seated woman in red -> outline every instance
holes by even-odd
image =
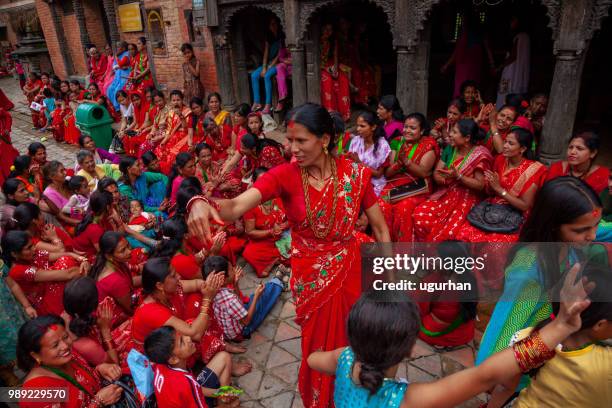
[[[261,167],[265,168],[269,170],[286,162],[284,155],[284,149],[282,145],[275,141],[267,138],[259,139],[253,134],[247,133],[241,140],[241,145],[240,152],[242,157],[238,167],[233,170],[236,177],[240,176],[243,181],[252,179],[253,173],[256,168]]]
[[[72,238],[62,229],[51,224],[46,223],[43,215],[39,207],[35,204],[28,202],[24,202],[17,206],[12,216],[17,229],[28,232],[32,238],[34,245],[34,250],[39,251],[46,251],[52,254],[64,254],[76,257],[77,260],[82,257],[74,254],[70,253],[73,249]]]
[[[144,99],[140,93],[134,92],[129,95],[133,107],[134,115],[133,114],[134,126],[131,132],[126,133],[122,140],[126,156],[137,156],[140,144],[144,142],[150,129],[152,122],[149,118],[149,114],[153,107],[154,106]]]
[[[221,177],[221,171],[222,169],[220,164],[212,160],[212,147],[205,143],[201,143],[195,146],[195,151],[198,161],[196,171],[196,176],[200,182],[205,193],[210,196],[226,198],[236,197],[241,191],[241,179],[234,177],[231,173],[227,173],[225,176]]]
[[[9,275],[13,280],[19,284],[27,298],[36,311],[38,315],[51,314],[60,314],[63,309],[62,297],[65,283],[87,272],[90,266],[86,260],[82,260],[80,266],[72,257],[55,255],[51,255],[44,251],[35,251],[33,243],[28,233],[23,231],[9,231],[2,239],[2,253],[5,264],[10,268]]]
[[[131,254],[132,250],[126,240],[120,232],[105,231],[99,240],[99,252],[89,274],[96,284],[98,292],[98,301],[102,302],[105,298],[109,297],[114,301],[112,323],[113,328],[127,320],[133,313],[136,306],[138,292],[135,288],[141,286],[141,279],[138,268],[130,268]]]
[[[38,317],[25,323],[19,331],[17,354],[18,363],[21,369],[28,372],[22,387],[23,391],[54,388],[62,388],[66,390],[66,401],[61,402],[51,401],[47,402],[31,401],[23,401],[19,403],[19,408],[95,408],[112,405],[122,397],[122,388],[113,384],[102,387],[102,378],[108,381],[117,380],[121,374],[121,370],[117,365],[104,363],[92,368],[87,363],[72,347],[72,341],[63,321],[58,315],[50,315]]]
[[[204,118],[206,117],[206,113],[204,109],[204,104],[203,100],[199,97],[195,96],[189,101],[189,105],[191,109],[192,115],[191,126],[193,133],[193,138],[192,142],[194,146],[200,143],[203,143],[205,139],[204,123]]]
[[[98,302],[99,296],[95,281],[89,277],[80,277],[67,284],[64,290],[64,305],[65,311],[61,316],[68,326],[73,343],[73,348],[87,361],[90,366],[96,366],[103,363],[119,364],[119,359],[111,334],[114,302],[109,297]]]
[[[484,173],[491,168],[492,157],[487,148],[477,145],[484,137],[484,133],[472,119],[461,119],[451,130],[450,135],[453,148],[451,157],[445,161],[443,157],[437,164],[434,174],[434,179],[441,188],[428,199],[415,208],[413,216],[414,229],[417,240],[424,242],[437,242],[451,239],[455,239],[468,214],[474,205],[482,199],[482,191],[485,185]]]
[[[35,186],[38,191],[42,194],[45,188],[45,179],[42,170],[44,166],[48,163],[47,160],[46,148],[45,145],[39,142],[32,142],[28,147],[28,155],[32,158],[29,167],[29,174],[32,179]]]
[[[578,178],[582,180],[590,186],[599,195],[607,188],[610,175],[610,170],[606,167],[595,164],[595,160],[600,146],[600,138],[595,132],[583,132],[573,136],[570,140],[567,152],[567,160],[558,161],[552,164],[549,170],[547,181],[563,176],[570,176]]]
[[[277,243],[282,237],[284,232],[288,229],[288,223],[282,206],[282,202],[278,199],[274,199],[261,204],[244,214],[245,224],[245,232],[249,239],[242,255],[247,262],[254,268],[257,275],[259,278],[267,277],[274,266],[280,263],[288,266],[288,261],[289,251],[284,251],[285,258],[282,256]],[[253,178],[254,183],[259,176],[268,170],[265,168],[260,167],[254,170]]]
[[[440,156],[438,144],[429,134],[430,129],[426,119],[421,113],[412,113],[406,117],[402,134],[399,144],[398,151],[392,151],[389,165],[385,170],[387,183],[382,192],[379,200],[379,204],[384,215],[393,241],[398,242],[414,242],[412,216],[415,207],[427,199],[434,189],[432,177],[433,169]],[[402,193],[402,186],[405,188],[414,189],[413,193]]]
[[[193,147],[193,133],[191,111],[183,102],[183,95],[181,91],[175,90],[170,93],[171,105],[167,120],[167,130],[164,137],[154,151],[159,159],[162,173],[168,174],[178,154],[182,152],[186,152]]]
[[[465,103],[462,99],[454,99],[448,105],[446,117],[436,119],[430,133],[432,137],[434,137],[438,143],[442,148],[450,144],[450,131],[457,122],[462,119],[467,107]]]
[[[203,123],[205,134],[205,143],[212,147],[212,161],[222,165],[228,157],[228,150],[231,146],[231,127],[225,124],[219,125],[210,116],[206,116]]]
[[[461,293],[454,291],[439,291],[431,292],[419,291],[417,297],[421,319],[421,327],[417,337],[431,345],[441,347],[455,347],[467,344],[473,340],[475,331],[474,320],[476,316],[477,292]],[[430,273],[423,279],[422,284],[433,284],[453,281],[459,283],[470,284],[472,288],[477,288],[474,277],[468,269],[460,274],[453,270],[447,271],[443,270]],[[467,247],[456,241],[445,241],[438,246],[438,254],[442,259],[455,258],[464,258],[470,255]]]
[[[510,131],[513,124],[517,119],[519,115],[515,107],[509,105],[505,105],[498,111],[491,109],[488,118],[488,123],[483,124],[482,126],[486,133],[485,139],[480,144],[487,147],[493,155],[502,153],[505,139]]]
[[[490,203],[509,205],[522,213],[525,220],[533,204],[538,190],[544,182],[547,171],[546,167],[541,163],[533,160],[533,153],[531,149],[533,141],[533,135],[527,130],[515,127],[507,136],[504,142],[504,148],[501,154],[496,157],[492,170],[485,171],[486,189],[493,197],[485,200]],[[466,221],[462,227],[457,239],[462,241],[473,242],[514,242],[518,241],[520,229],[513,233],[500,233],[488,232],[474,226]]]
[[[234,111],[232,117],[233,124],[232,131],[232,149],[235,151],[239,150],[240,146],[240,141],[242,137],[245,134],[249,132],[248,123],[248,118],[251,113],[251,108],[249,104],[244,103],[239,105]]]

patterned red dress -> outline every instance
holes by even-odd
[[[296,306],[296,321],[301,327],[302,362],[299,373],[299,389],[305,408],[333,407],[333,377],[311,370],[306,363],[306,358],[315,350],[331,350],[348,345],[345,327],[350,309],[360,295],[361,289],[360,268],[360,242],[357,238],[354,227],[361,208],[367,209],[376,204],[377,198],[370,183],[371,171],[365,167],[343,158],[334,158],[337,169],[337,189],[332,179],[319,191],[304,180],[301,168],[295,163],[280,165],[259,177],[253,186],[261,192],[263,202],[277,197],[281,199],[291,228],[292,238],[292,250],[291,263],[292,269],[291,286]],[[314,226],[309,222],[308,217],[313,220]]]
[[[181,114],[185,118],[186,124],[184,127],[178,114],[172,109],[169,111],[167,120],[168,124],[167,131],[169,132],[170,136],[167,141],[163,144],[158,145],[154,152],[159,159],[161,172],[165,174],[169,173],[175,161],[176,155],[182,152],[186,152],[188,149],[188,130],[191,125],[191,111],[188,107],[183,107]]]

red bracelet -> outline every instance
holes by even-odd
[[[187,212],[189,212],[191,208],[192,205],[197,201],[204,201],[204,202],[212,207],[218,212],[220,211],[220,208],[218,204],[213,200],[211,200],[206,197],[202,195],[198,195],[193,197],[188,201],[186,208]]]

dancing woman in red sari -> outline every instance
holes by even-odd
[[[567,160],[555,162],[551,166],[548,174],[547,181],[563,176],[570,176],[578,178],[582,180],[590,186],[599,196],[608,185],[608,180],[610,176],[610,170],[606,167],[601,166],[594,164],[600,145],[600,138],[595,132],[584,132],[576,135],[571,138],[567,151]]]
[[[193,129],[191,125],[191,111],[183,102],[183,95],[181,91],[173,90],[170,95],[172,106],[168,113],[166,134],[154,151],[159,160],[161,172],[165,174],[169,173],[171,168],[175,161],[176,155],[182,152],[186,152],[193,147]]]
[[[113,384],[103,387],[101,382],[102,378],[110,382],[120,379],[121,371],[117,365],[104,363],[92,368],[81,355],[72,348],[72,340],[63,319],[56,315],[38,317],[25,323],[19,331],[17,358],[20,368],[28,373],[23,383],[23,391],[56,388],[62,388],[66,390],[66,401],[60,402],[51,400],[47,402],[31,401],[20,401],[19,408],[96,408],[112,405],[118,401],[122,394],[122,388]]]
[[[359,243],[355,235],[355,224],[362,207],[365,211],[378,242],[389,242],[389,234],[370,181],[370,170],[345,158],[337,158],[327,153],[334,148],[334,128],[332,119],[324,107],[313,104],[304,104],[289,115],[288,139],[297,162],[278,166],[261,176],[251,189],[231,200],[209,201],[203,197],[194,197],[188,205],[188,224],[192,234],[210,239],[209,218],[235,220],[261,203],[277,197],[281,199],[291,227],[292,239],[292,269],[291,286],[296,304],[296,320],[301,327],[303,359],[299,375],[299,388],[305,408],[333,406],[333,377],[310,370],[305,360],[314,350],[332,350],[347,345],[345,326],[349,310],[361,292]]]
[[[90,263],[83,261],[79,266],[73,258],[60,253],[50,254],[45,251],[35,251],[33,242],[28,233],[23,231],[9,231],[2,239],[2,248],[4,261],[10,267],[9,276],[19,284],[31,304],[39,315],[52,314],[60,314],[63,309],[63,290],[66,282],[88,271]]]
[[[453,149],[450,159],[446,162],[441,159],[437,163],[433,178],[442,188],[421,204],[415,208],[413,218],[415,235],[419,242],[436,242],[455,239],[469,212],[475,204],[482,199],[481,193],[485,185],[484,172],[490,169],[493,159],[487,148],[476,144],[485,136],[472,119],[461,119],[450,131],[451,145]]]
[[[137,92],[143,94],[148,87],[154,86],[154,82],[151,73],[149,62],[149,57],[147,52],[146,37],[139,37],[136,42],[137,50],[138,52],[131,61],[131,71],[125,89],[128,93]]]
[[[432,192],[434,187],[432,177],[433,169],[440,156],[438,144],[435,139],[429,136],[429,126],[424,115],[416,112],[407,116],[404,122],[403,135],[399,142],[400,146],[398,152],[393,151],[389,166],[385,171],[387,183],[381,194],[379,202],[390,230],[393,242],[414,242],[412,219],[414,208],[427,199]],[[399,199],[392,199],[392,192],[394,188],[417,182],[419,179],[424,180],[426,188],[418,193]]]

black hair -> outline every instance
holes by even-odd
[[[152,101],[156,96],[161,98],[165,100],[165,95],[163,91],[157,89],[153,89],[151,92],[151,95]]]
[[[224,257],[219,255],[214,255],[207,258],[202,266],[202,274],[205,280],[211,273],[223,272],[226,277],[227,277],[229,270],[229,264],[228,260]]]
[[[197,195],[201,195],[203,192],[201,184],[197,177],[188,177],[183,180],[180,185],[177,193],[176,202],[176,212],[177,216],[180,215],[185,216],[187,212],[186,209],[188,203],[191,198]]]
[[[47,97],[45,98],[49,98],[53,97],[53,92],[48,88],[44,88],[42,91],[43,96]]]
[[[196,156],[199,156],[200,152],[205,149],[212,151],[212,147],[208,144],[204,142],[200,142],[202,143],[198,143],[195,147],[195,152]]]
[[[88,84],[88,88],[93,86],[97,91],[100,91],[100,89],[97,83],[93,82],[91,82]]]
[[[263,174],[267,172],[269,169],[265,167],[258,167],[254,169],[252,177],[254,182]]]
[[[128,99],[128,94],[124,90],[120,90],[116,92],[116,96],[115,97],[116,99],[120,96],[126,99]]]
[[[335,111],[331,111],[330,114],[333,121],[334,126],[336,135],[343,135],[346,129],[346,125],[342,116],[339,112]]]
[[[153,85],[150,86],[146,87],[142,96],[143,96],[144,99],[146,97],[146,93],[150,93],[151,95],[151,97],[156,90],[157,92],[157,88]]]
[[[383,383],[385,370],[399,363],[409,355],[415,343],[420,326],[420,319],[418,307],[411,299],[404,294],[393,291],[382,292],[368,291],[361,296],[351,309],[348,319],[347,330],[349,344],[355,355],[355,359],[361,364],[359,379],[360,385],[368,390],[371,395],[376,393]]]
[[[201,107],[204,107],[204,103],[202,99],[203,98],[197,97],[199,96],[195,96],[191,98],[189,105],[191,108],[191,105],[195,104]]]
[[[31,353],[39,353],[41,349],[41,339],[47,332],[50,326],[59,325],[65,328],[65,323],[63,319],[56,315],[47,315],[43,316],[39,316],[34,319],[25,322],[19,330],[16,353],[18,366],[26,373],[36,366],[36,362]]]
[[[136,39],[139,41],[144,45],[146,45],[147,41],[146,37],[142,36],[141,36]]]
[[[216,97],[221,105],[222,101],[222,99],[220,94],[217,92],[213,92],[209,94],[208,94],[207,98],[207,102],[209,103],[212,97]]]
[[[258,154],[262,151],[264,147],[269,146],[279,149],[282,156],[283,149],[281,144],[269,138],[265,138],[261,139],[249,132],[243,135],[241,139],[241,145],[249,149],[255,149],[256,153]]]
[[[406,116],[404,122],[405,122],[409,119],[413,119],[420,123],[419,124],[421,131],[421,136],[427,136],[429,135],[431,131],[431,127],[429,122],[423,114],[418,112],[414,112]]]
[[[470,144],[475,145],[480,141],[484,140],[486,136],[485,132],[483,131],[473,119],[462,119],[457,122],[457,125],[462,136],[470,138]]]
[[[2,186],[2,191],[6,198],[6,203],[15,206],[19,205],[19,203],[13,199],[10,198],[9,195],[14,195],[18,190],[20,185],[25,185],[21,180],[14,178],[7,178],[4,182]]]
[[[39,149],[42,149],[46,151],[46,146],[43,144],[39,142],[32,142],[28,147],[28,154],[31,156],[35,156]]]
[[[106,190],[109,186],[113,185],[118,186],[116,181],[113,179],[109,177],[104,177],[98,182],[96,190],[98,192],[106,192]]]
[[[113,197],[111,193],[106,191],[95,191],[90,195],[89,202],[89,207],[87,212],[85,216],[81,222],[77,226],[75,232],[76,236],[80,235],[93,221],[95,216],[99,216],[110,207],[113,203]]]
[[[172,96],[179,96],[182,101],[184,97],[184,96],[183,92],[175,89],[170,92],[170,98],[172,98]]]
[[[0,254],[4,262],[7,267],[11,267],[14,260],[12,253],[17,253],[21,252],[31,239],[30,235],[24,231],[12,230],[14,231],[9,231],[2,237],[1,241],[2,253]]]
[[[82,183],[88,181],[82,176],[74,175],[76,176],[72,176],[68,183],[68,186],[70,190],[74,194],[78,193],[77,192],[81,187]]]
[[[87,275],[96,281],[107,263],[107,256],[112,254],[123,237],[122,233],[111,231],[104,232],[99,241],[99,249],[94,264]]]
[[[193,46],[189,43],[183,43],[180,48],[181,52],[183,53],[187,50],[193,52]]]
[[[448,106],[449,107],[453,106],[457,108],[461,114],[464,114],[467,110],[467,105],[463,99],[461,98],[452,99]]]
[[[584,131],[574,135],[570,138],[570,142],[575,139],[579,138],[583,140],[585,145],[589,150],[591,152],[599,150],[601,142],[598,134],[592,131]]]
[[[172,257],[182,248],[184,239],[187,232],[187,226],[183,218],[184,217],[175,217],[165,221],[161,226],[161,230],[163,237],[157,246],[150,255],[151,258],[168,257]]]
[[[403,111],[400,105],[399,101],[395,95],[385,95],[380,98],[379,104],[386,110],[392,112],[392,118],[397,121],[404,121],[404,116]]]
[[[77,86],[82,87],[82,85],[79,80],[75,79],[71,80],[70,79],[69,83]]]
[[[307,128],[309,132],[313,134],[320,139],[326,134],[330,137],[330,141],[327,147],[329,151],[333,150],[337,142],[336,138],[337,134],[334,124],[334,122],[329,113],[325,108],[320,105],[312,103],[306,103],[291,110],[288,115],[289,121],[299,124]]]
[[[156,155],[151,151],[149,150],[142,154],[141,159],[146,167],[148,167],[153,161],[158,159]]]
[[[194,160],[193,155],[187,152],[182,152],[176,155],[174,164],[173,164],[168,178],[166,190],[166,198],[170,198],[172,191],[172,185],[175,178],[179,176],[179,169],[181,169],[188,164],[190,160]]]
[[[507,95],[504,102],[505,102],[504,106],[499,110],[510,107],[514,109],[519,116],[524,114],[528,106],[529,102],[525,94],[512,93]]]
[[[235,108],[234,113],[236,113],[245,118],[251,113],[251,109],[250,105],[246,103],[242,103]]]
[[[595,284],[594,289],[589,294],[590,304],[581,314],[581,330],[593,327],[597,323],[602,320],[606,320],[612,323],[612,302],[610,297],[612,287],[611,286],[610,275],[611,271],[609,266],[605,266],[591,260],[585,264],[582,274],[591,282]]]
[[[9,173],[9,178],[13,178],[21,175],[28,171],[31,163],[32,157],[29,155],[20,155],[15,158],[13,163],[14,169]]]
[[[175,329],[170,326],[163,326],[154,330],[145,338],[144,345],[144,350],[147,357],[153,362],[159,364],[167,364],[171,357],[175,345],[176,333]]]
[[[155,291],[157,283],[163,283],[170,273],[170,259],[166,257],[161,258],[151,258],[145,263],[142,274],[142,287],[144,295],[150,295]]]
[[[30,71],[29,74],[30,75],[37,79],[40,79],[40,75],[36,72],[34,71]]]
[[[362,119],[370,126],[376,126],[376,127],[373,133],[373,145],[374,143],[373,151],[375,155],[379,145],[379,140],[385,140],[385,136],[386,136],[383,123],[377,116],[377,115],[370,111],[361,111],[357,117]]]
[[[569,176],[562,176],[546,182],[536,196],[535,201],[528,218],[524,222],[520,232],[519,241],[524,243],[535,242],[560,242],[559,232],[562,225],[571,223],[578,218],[602,206],[600,199],[591,187],[580,179]],[[544,275],[544,282],[547,287],[551,287],[560,279],[560,269],[557,246],[539,246],[538,262]],[[508,264],[513,260],[521,245],[516,245],[507,260]]]
[[[130,185],[130,181],[128,173],[129,168],[133,166],[139,160],[135,157],[131,156],[126,156],[121,158],[119,165],[119,169],[122,174],[121,179],[126,184]]]
[[[97,308],[98,304],[98,293],[96,281],[90,277],[84,276],[76,279],[70,282],[65,286],[63,294],[63,302],[64,310],[71,316],[71,320],[69,324],[70,331],[78,337],[86,336],[89,332],[91,327],[96,324],[96,319],[93,315]]]
[[[472,87],[476,89],[477,90],[479,90],[479,87],[476,81],[472,80],[466,80],[462,82],[460,86],[460,93],[462,98],[465,91],[468,87]]]
[[[14,222],[16,223],[16,226],[19,230],[26,231],[31,227],[33,221],[40,217],[41,211],[39,207],[35,204],[29,202],[25,202],[16,206],[13,215]]]
[[[529,130],[519,127],[513,127],[509,133],[510,134],[514,134],[516,139],[520,146],[526,148],[525,152],[523,153],[523,157],[530,160],[535,160],[535,154],[532,149],[534,138],[533,134]]]

